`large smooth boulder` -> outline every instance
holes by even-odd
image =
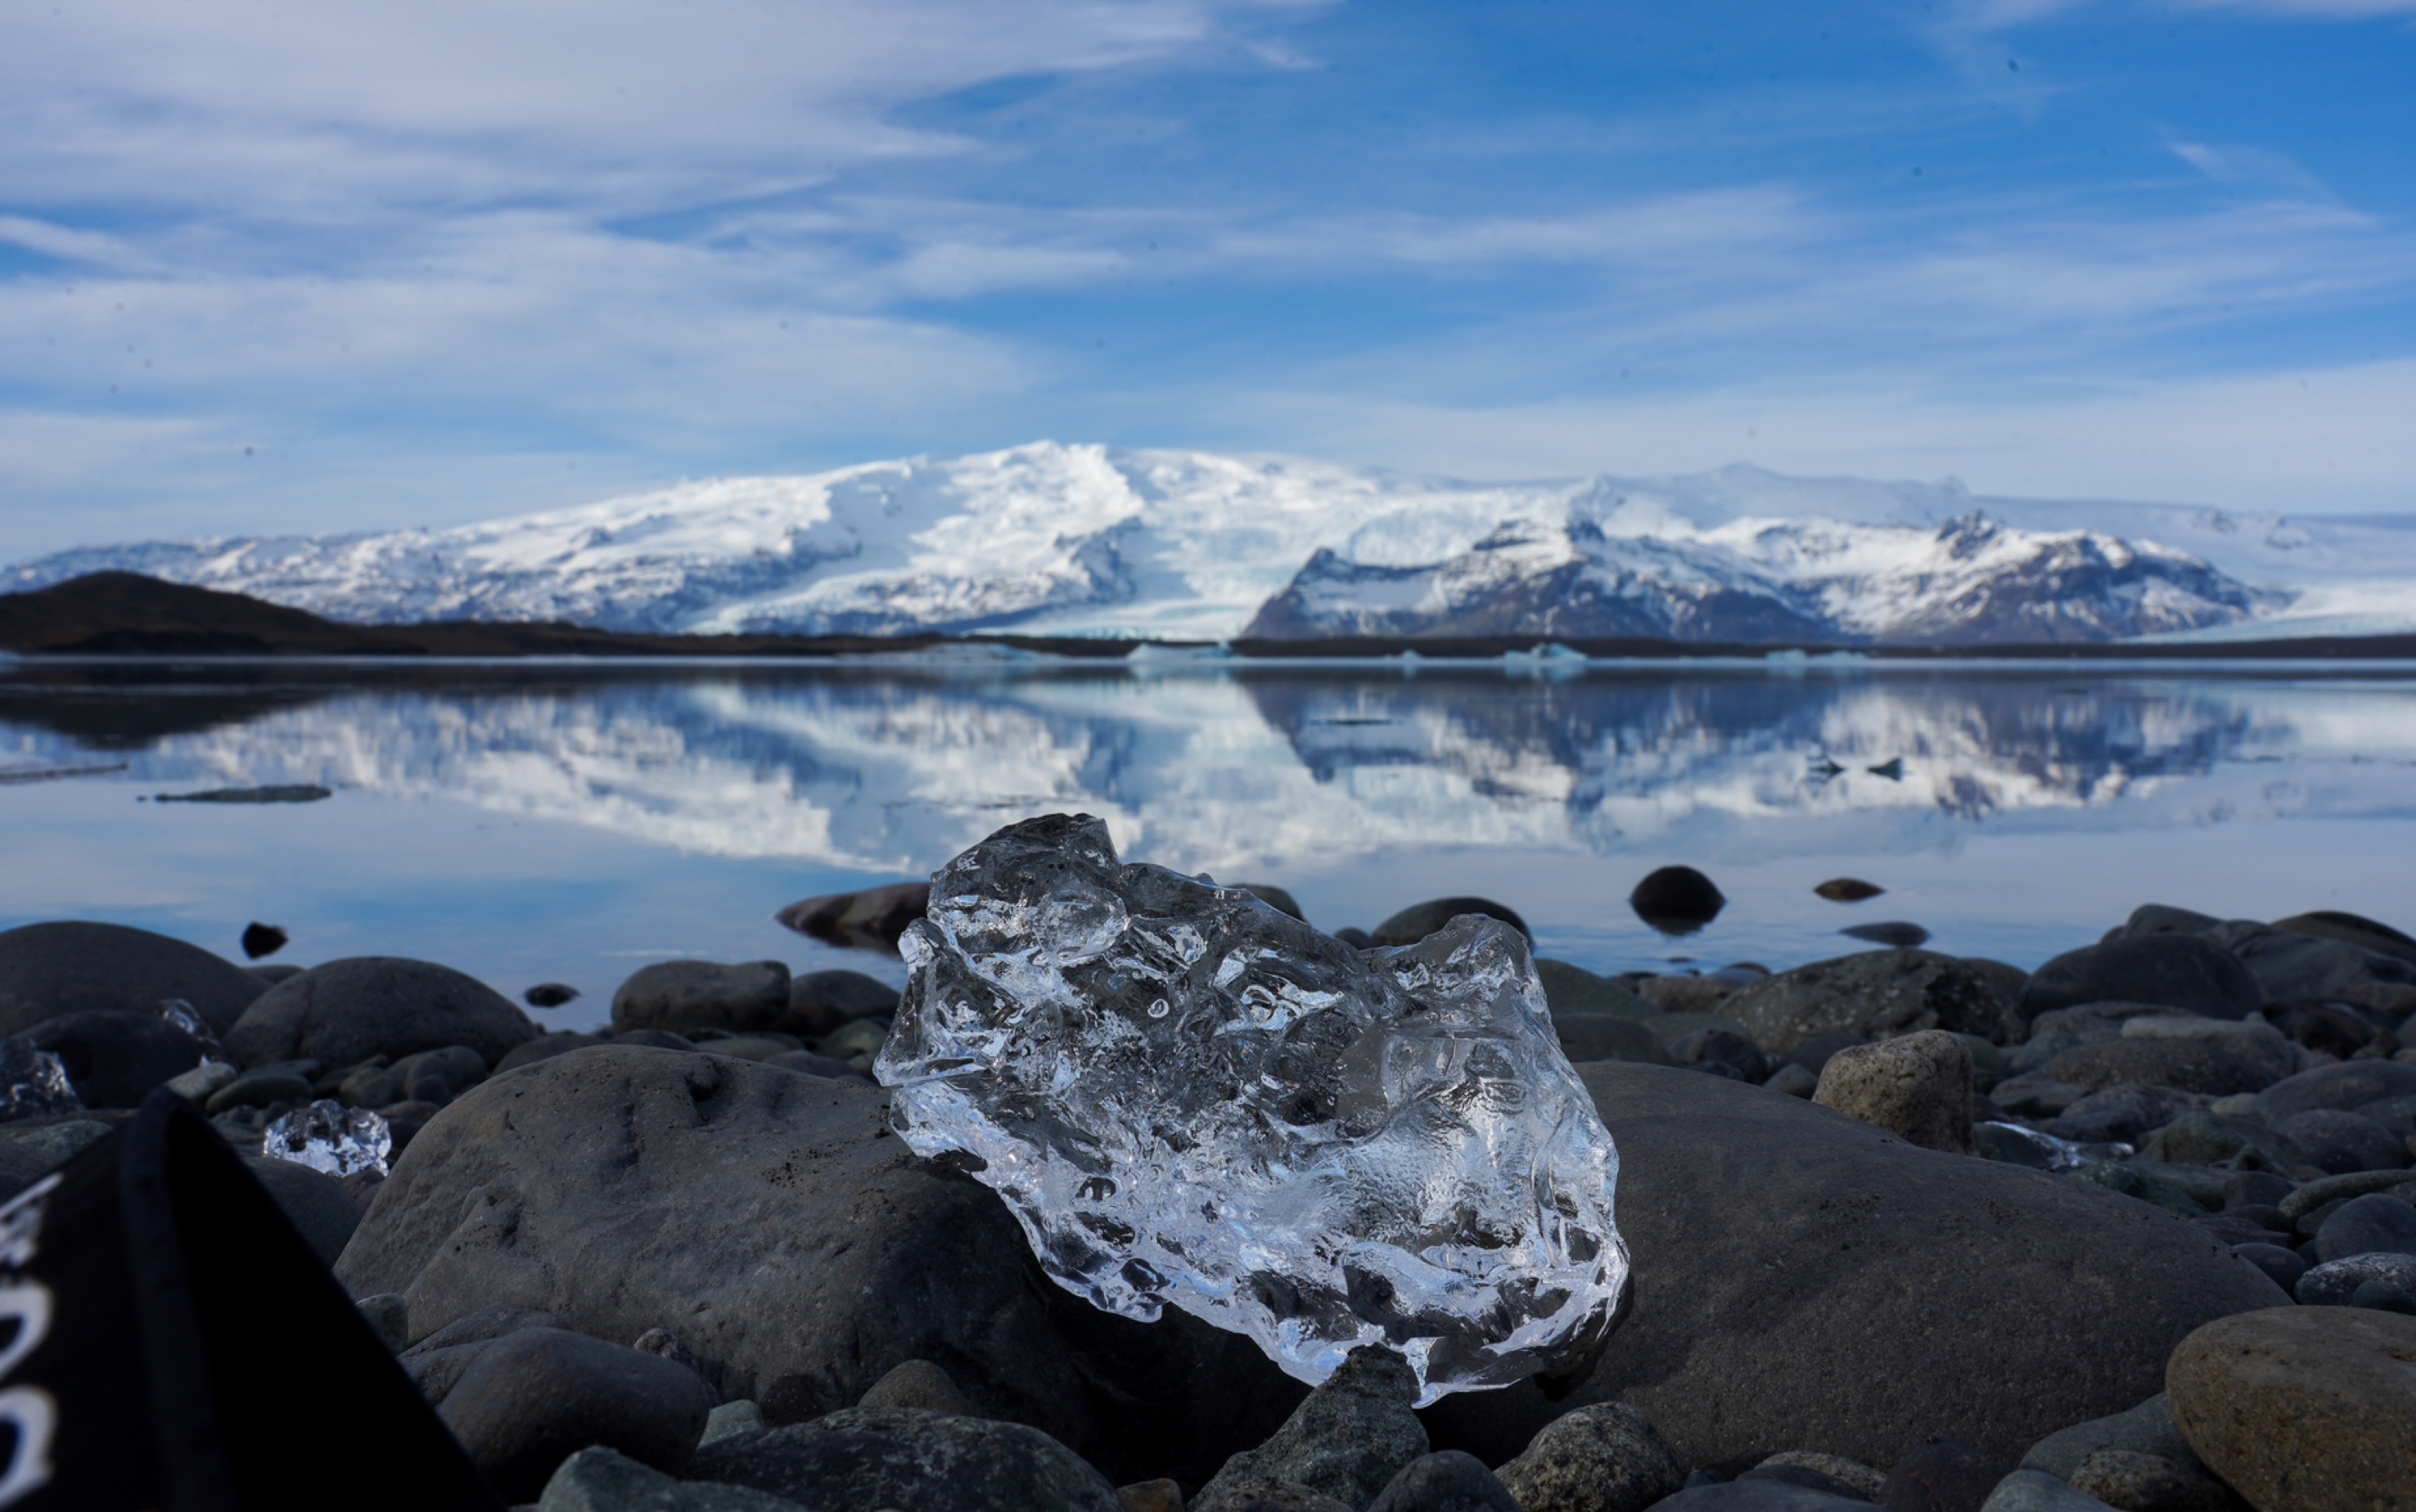
[[[1986,977],[1952,957],[1914,949],[1864,952],[1797,967],[1739,990],[1722,1002],[1720,1011],[1742,1022],[1760,1047],[1783,1054],[1813,1039],[1841,1033],[1873,1040],[1934,1028],[2001,1040],[2007,1028],[2000,997]]]
[[[2174,1351],[2167,1375],[2171,1409],[2182,1431],[2199,1458],[2260,1512],[2400,1512],[2416,1507],[2416,1318],[2359,1308],[2293,1308],[2227,1317],[2194,1333]]]
[[[37,1048],[57,1055],[86,1108],[134,1108],[149,1091],[200,1063],[200,1044],[156,1012],[85,1010],[45,1020],[23,1032]]]
[[[2027,1019],[2054,1010],[2097,1002],[2117,1002],[2171,1007],[2213,1018],[2239,1019],[2259,1008],[2265,996],[2249,968],[2223,946],[2193,934],[2157,933],[2122,936],[2053,958],[2032,974],[2021,997],[2020,1010]]]
[[[2228,921],[2207,932],[2205,937],[2229,950],[2248,969],[2269,999],[2277,1002],[2358,1001],[2376,987],[2416,983],[2416,964],[2334,939],[2322,939],[2250,921]]]
[[[488,1066],[496,1065],[516,1046],[537,1037],[539,1029],[516,1004],[474,979],[445,966],[402,958],[359,957],[329,962],[279,983],[261,996],[223,1037],[227,1050],[246,1066],[310,1058],[331,1067],[349,1066],[380,1055],[396,1059],[418,1051],[462,1045],[475,1050]]]
[[[2198,1228],[2129,1199],[2033,1170],[1921,1149],[1828,1110],[1696,1072],[1608,1062],[1579,1069],[1622,1153],[1616,1220],[1632,1254],[1634,1297],[1592,1377],[1557,1404],[1533,1384],[1448,1398],[1425,1413],[1437,1447],[1460,1447],[1496,1464],[1518,1453],[1550,1416],[1586,1401],[1625,1401],[1642,1410],[1685,1463],[1739,1472],[1779,1451],[1812,1446],[1871,1465],[1893,1465],[1927,1439],[1951,1436],[2009,1463],[2055,1429],[2130,1408],[2157,1391],[2171,1347],[2209,1319],[2284,1301],[2274,1283]]]
[[[758,1400],[774,1423],[804,1420],[852,1404],[890,1370],[912,1358],[940,1365],[981,1415],[1034,1425],[1123,1480],[1168,1474],[1202,1480],[1231,1453],[1264,1440],[1306,1392],[1244,1340],[1173,1311],[1153,1325],[1103,1313],[1044,1279],[1005,1205],[966,1175],[916,1158],[886,1128],[887,1093],[872,1087],[710,1055],[605,1044],[504,1072],[462,1096],[426,1125],[395,1165],[337,1268],[355,1294],[402,1293],[415,1339],[485,1308],[540,1308],[583,1334],[627,1340],[662,1326],[680,1339],[724,1398]]]
[[[262,979],[198,947],[157,933],[120,925],[83,921],[34,923],[0,933],[0,1034],[12,1036],[43,1020],[83,1011],[133,1011],[156,1016],[164,999],[189,1001],[215,1033],[224,1036],[249,1004],[267,989]]]

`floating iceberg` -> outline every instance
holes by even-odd
[[[392,1138],[386,1120],[374,1111],[348,1106],[333,1100],[320,1100],[275,1118],[263,1132],[263,1157],[294,1161],[341,1178],[365,1170],[385,1176]]]
[[[1510,926],[1466,915],[1415,945],[1361,952],[1235,890],[1146,864],[1121,865],[1101,820],[1054,815],[1012,826],[952,861],[934,876],[929,914],[900,942],[913,976],[875,1074],[895,1089],[893,1125],[920,1156],[951,1154],[1004,1198],[1050,1277],[1106,1310],[1149,1321],[1169,1304],[1251,1338],[1291,1375],[1321,1383],[1355,1346],[1382,1343],[1404,1355],[1422,1384],[1421,1401],[1544,1373],[1576,1374],[1609,1333],[1627,1278],[1627,1255],[1612,1221],[1617,1151],[1556,1040],[1524,939]]]

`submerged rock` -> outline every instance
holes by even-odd
[[[1501,921],[1463,914],[1413,945],[1360,952],[1239,891],[1116,859],[1104,823],[1085,816],[1052,816],[1009,826],[936,873],[929,916],[901,939],[913,979],[875,1071],[897,1090],[895,1127],[922,1156],[954,1155],[1007,1201],[1049,1276],[1107,1311],[1153,1320],[1169,1304],[1250,1337],[1293,1376],[1321,1382],[1358,1345],[1382,1342],[1405,1355],[1427,1401],[1449,1390],[1503,1383],[1583,1359],[1608,1332],[1627,1270],[1610,1212],[1618,1157],[1559,1045],[1522,936]]]

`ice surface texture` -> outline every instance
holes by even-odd
[[[263,1156],[293,1161],[340,1177],[370,1170],[382,1176],[387,1174],[387,1158],[393,1143],[386,1120],[374,1111],[351,1107],[333,1100],[321,1100],[279,1116],[263,1131]]]
[[[1397,1349],[1421,1379],[1422,1400],[1574,1367],[1608,1336],[1627,1275],[1627,1255],[1612,1222],[1617,1152],[1558,1044],[1524,941],[1514,928],[1467,915],[1414,946],[1362,952],[1233,890],[1146,864],[1121,865],[1101,820],[1052,815],[1009,826],[937,873],[929,913],[901,941],[912,980],[875,1072],[896,1090],[892,1123],[920,1156],[962,1152],[965,1167],[1006,1199],[1049,1275],[1107,1310],[1149,1321],[1168,1303],[1253,1339],[1290,1374],[1319,1384],[1363,1343]]]

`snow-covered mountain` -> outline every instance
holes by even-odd
[[[565,620],[627,631],[877,633],[929,629],[1223,639],[1240,635],[1436,634],[1647,635],[1684,639],[1974,642],[2416,627],[2416,530],[2408,522],[2298,521],[2185,508],[1976,499],[1956,486],[1791,479],[1744,467],[1674,479],[1591,478],[1487,485],[1294,460],[1042,442],[987,455],[874,463],[813,475],[702,482],[592,505],[455,528],[77,548],[17,564],[0,579],[21,591],[110,568],[234,591],[349,621]]]

